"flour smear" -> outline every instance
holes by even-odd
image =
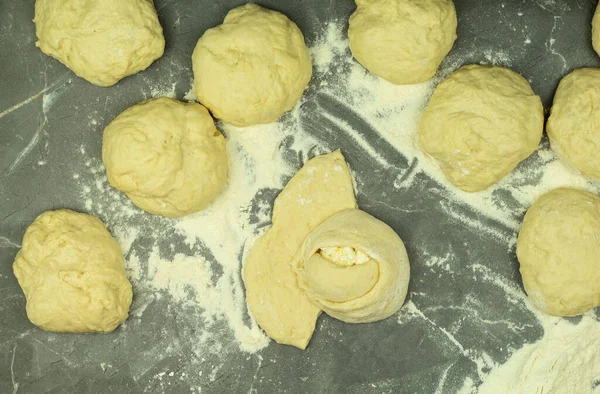
[[[305,98],[292,111],[273,124],[242,128],[220,123],[219,127],[227,137],[230,169],[229,183],[219,197],[205,210],[178,220],[153,217],[136,208],[126,197],[108,184],[101,161],[89,155],[82,145],[81,154],[86,165],[86,173],[73,174],[87,211],[100,217],[120,242],[127,261],[127,269],[136,294],[152,294],[147,297],[136,296],[130,318],[125,327],[143,322],[146,308],[159,297],[168,297],[199,328],[194,338],[194,351],[200,360],[205,353],[219,354],[233,339],[239,350],[253,354],[268,345],[269,340],[247,313],[241,272],[244,251],[252,241],[270,225],[273,198],[300,166],[314,155],[327,152],[305,128],[302,122]],[[571,186],[598,192],[597,186],[567,169],[559,162],[546,143],[511,174],[489,189],[478,193],[465,193],[448,182],[435,162],[421,151],[416,141],[419,117],[438,82],[462,64],[461,58],[449,59],[437,78],[419,85],[395,86],[370,74],[352,59],[341,22],[332,22],[325,27],[321,38],[310,49],[315,64],[311,88],[316,88],[320,97],[333,100],[366,124],[411,163],[415,163],[411,172],[392,181],[396,190],[400,192],[419,180],[417,175],[423,174],[443,186],[445,198],[470,207],[480,216],[499,224],[509,231],[499,231],[495,226],[467,218],[449,206],[446,213],[476,231],[484,233],[506,243],[508,249],[514,247],[514,233],[518,230],[523,213],[541,194],[559,186]],[[481,391],[486,394],[500,383],[511,384],[510,389],[538,387],[543,374],[560,385],[569,374],[577,372],[582,382],[597,371],[580,363],[570,364],[566,361],[581,353],[598,362],[596,353],[586,351],[588,345],[598,347],[598,323],[588,316],[577,326],[561,319],[551,325],[541,322],[547,333],[536,345],[527,345],[502,367],[485,352],[466,348],[456,339],[452,331],[434,322],[412,300],[399,315],[399,323],[420,318],[446,338],[458,353],[475,363],[478,381],[485,381]],[[390,163],[352,123],[318,108],[321,116],[342,130],[378,165],[385,169]],[[473,266],[473,272],[504,292],[515,303],[526,303],[525,297],[517,285],[486,272],[484,267]],[[452,257],[446,253],[430,258],[424,265],[445,274],[452,274]],[[205,366],[199,363],[198,383],[214,380],[221,364]],[[152,88],[148,96],[173,96],[177,86],[169,84],[164,89]],[[461,393],[475,392],[479,383],[470,377],[461,382]],[[483,53],[484,58],[491,63],[510,64],[510,59],[503,54],[497,59],[490,53]],[[571,350],[565,345],[555,349],[553,343],[567,339],[579,351]],[[548,373],[549,363],[555,358],[563,370]],[[438,392],[443,394],[446,375],[440,381]],[[162,372],[154,376],[158,380],[167,379],[168,373]],[[191,88],[185,99],[194,99]],[[543,364],[533,363],[537,359],[543,359]],[[511,379],[505,378],[510,370]]]
[[[518,351],[504,364],[494,369],[489,375],[479,389],[479,394],[492,394],[503,393],[522,394],[537,393],[541,394],[600,393],[600,335],[600,325],[592,314],[584,317],[577,323],[572,323],[564,319],[557,319],[546,326],[544,337],[535,343],[526,345]]]

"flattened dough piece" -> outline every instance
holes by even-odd
[[[357,207],[350,173],[344,158],[339,150],[329,154],[313,158],[291,179],[275,201],[273,210],[272,227],[254,244],[247,257],[243,271],[248,307],[251,314],[270,337],[280,344],[289,344],[302,349],[306,348],[314,330],[316,321],[321,311],[311,303],[305,293],[298,285],[296,276],[290,264],[300,246],[308,234],[329,217],[340,211]]]

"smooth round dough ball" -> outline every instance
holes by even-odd
[[[21,248],[16,257],[13,267],[14,273],[25,295],[27,316],[32,323],[47,331],[74,333],[110,332],[127,319],[130,305],[132,301],[132,287],[125,274],[124,261],[119,244],[113,238],[98,218],[69,210],[64,209],[53,211],[47,211],[37,217],[25,232]]]
[[[35,6],[36,44],[44,53],[57,59],[79,76],[98,86],[111,86],[123,78],[145,69],[163,54],[165,43],[162,30],[152,0],[36,0]]]
[[[593,47],[596,52],[596,53],[600,55],[600,3],[597,7],[592,20],[592,41]]]
[[[413,84],[423,82],[434,76],[440,64],[451,49],[456,39],[457,20],[455,8],[452,0],[356,0],[357,8],[350,18],[348,34],[352,53],[356,60],[372,73],[381,77],[394,84]]]
[[[561,80],[554,98],[553,106],[546,128],[553,150],[565,163],[587,177],[600,181],[600,69],[590,68],[576,69]]]
[[[517,242],[517,255],[525,289],[532,302],[541,310],[554,316],[574,316],[600,305],[600,198],[593,193],[571,188],[559,188],[545,194],[537,200],[527,212]]]
[[[228,159],[225,139],[215,126],[212,118],[206,109],[198,103],[184,103],[174,99],[163,97],[142,102],[124,111],[105,128],[103,137],[102,156],[110,185],[126,193],[135,205],[150,213],[167,217],[181,217],[200,210],[207,206],[220,192],[226,183],[228,174]]]
[[[504,177],[537,148],[542,136],[544,122],[543,107],[541,100],[532,90],[528,82],[518,74],[506,68],[494,66],[470,65],[461,68],[450,76],[437,87],[421,119],[419,127],[419,141],[422,149],[438,161],[442,171],[453,184],[465,191],[472,192],[484,190]]]
[[[195,92],[199,101],[208,108],[215,117],[237,126],[247,126],[274,122],[285,112],[292,109],[301,96],[312,75],[311,59],[302,34],[298,27],[283,14],[250,3],[232,10],[227,14],[222,25],[207,30],[198,41],[192,56]]]
[[[310,301],[317,307],[333,317],[348,323],[365,323],[385,319],[399,310],[403,304],[407,293],[410,276],[409,260],[403,243],[393,229],[365,212],[357,209],[348,209],[335,214],[318,226],[307,236],[292,263],[292,267],[298,278],[298,284],[306,293]]]

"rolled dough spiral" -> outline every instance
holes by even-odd
[[[298,283],[313,304],[331,316],[348,323],[365,323],[385,319],[399,310],[405,300],[410,276],[409,262],[403,242],[389,226],[359,209],[348,209],[340,212],[330,217],[308,235],[291,264],[298,278]]]

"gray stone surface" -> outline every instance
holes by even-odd
[[[516,257],[504,241],[446,214],[449,205],[461,216],[479,222],[508,237],[515,232],[469,208],[445,197],[444,188],[420,172],[410,188],[399,194],[388,181],[414,166],[350,111],[346,111],[311,87],[302,122],[325,149],[341,148],[358,178],[360,207],[389,223],[405,241],[411,261],[410,299],[424,315],[392,318],[375,324],[347,325],[323,315],[310,346],[305,352],[272,343],[255,356],[241,352],[224,322],[210,329],[224,331],[221,351],[200,356],[190,349],[204,328],[183,309],[169,303],[168,297],[152,299],[152,295],[136,292],[133,308],[147,305],[142,319],[106,335],[69,335],[41,332],[26,319],[24,298],[10,267],[27,226],[42,211],[64,207],[86,212],[72,173],[86,164],[78,151],[83,144],[89,156],[100,159],[102,130],[120,111],[153,95],[153,89],[175,85],[176,98],[183,98],[192,80],[190,56],[196,41],[204,30],[221,22],[227,11],[241,1],[155,0],[167,43],[165,55],[146,71],[125,79],[112,88],[98,88],[75,76],[59,62],[43,54],[34,46],[33,0],[14,1],[0,0],[0,393],[132,393],[151,392],[190,393],[200,387],[203,393],[237,392],[416,393],[457,393],[467,377],[479,383],[477,358],[485,354],[499,364],[524,343],[536,340],[544,333],[537,320],[522,302],[516,301],[498,283],[508,283],[518,290],[521,286]],[[575,67],[600,65],[600,61],[591,48],[590,23],[596,2],[589,0],[508,0],[502,1],[456,0],[459,23],[458,39],[450,57],[466,63],[489,61],[489,56],[508,53],[513,68],[528,78],[548,109],[559,78]],[[310,44],[330,19],[346,20],[355,7],[351,0],[329,1],[311,0],[279,1],[258,2],[288,14],[299,26]],[[323,128],[322,109],[350,122],[371,141],[374,148],[395,166],[385,169],[370,161],[333,124]],[[451,254],[456,265],[449,271],[425,265],[429,256],[424,251],[440,256]],[[277,191],[267,190],[258,197],[271,202]],[[56,99],[44,105],[43,95],[57,92]],[[527,209],[508,199],[503,202],[521,212]],[[161,219],[147,217],[148,224],[167,225]],[[535,165],[535,156],[521,165]]]

